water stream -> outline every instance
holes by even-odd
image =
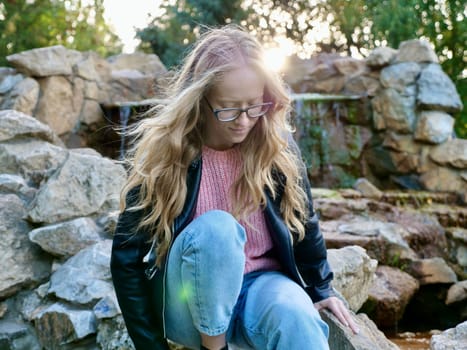
[[[119,118],[121,130],[120,139],[120,145],[119,160],[123,160],[125,156],[125,140],[126,130],[128,125],[128,121],[131,114],[131,107],[126,105],[124,105],[119,108]]]

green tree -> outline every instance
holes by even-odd
[[[144,50],[151,50],[159,55],[164,64],[170,67],[179,63],[186,49],[207,26],[216,26],[229,23],[239,23],[245,20],[248,16],[249,11],[242,7],[242,0],[223,1],[219,0],[186,0],[176,1],[164,0],[161,5],[162,14],[153,19],[149,26],[145,28],[137,30],[137,36],[142,42],[140,48]]]
[[[95,0],[91,3],[87,2],[85,6],[81,0],[6,0],[0,3],[0,65],[6,64],[5,56],[18,52],[34,48],[60,44],[72,49],[83,50],[93,50],[104,56],[116,53],[121,51],[121,44],[118,38],[110,29],[103,16],[103,0]]]

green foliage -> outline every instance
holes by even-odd
[[[240,0],[227,1],[217,0],[188,0],[176,1],[164,0],[161,5],[162,15],[156,17],[147,28],[137,30],[137,37],[142,40],[141,49],[146,50],[150,49],[157,54],[166,66],[171,67],[178,64],[181,60],[185,51],[207,27],[216,26],[231,23],[239,23],[246,19],[249,12],[241,7],[242,1]]]
[[[79,50],[93,50],[104,56],[121,52],[121,45],[117,36],[113,34],[103,17],[104,8],[102,0],[95,0],[85,6],[81,0],[69,0],[65,1],[55,0],[7,0],[0,3],[0,65],[6,65],[5,57],[11,54],[35,48],[61,44],[66,47]]]

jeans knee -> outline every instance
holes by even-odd
[[[327,338],[329,332],[327,324],[322,320],[319,314],[312,304],[309,306],[305,306],[295,302],[292,300],[287,301],[283,301],[272,306],[269,315],[271,321],[270,326],[283,336],[292,336],[295,334],[314,334],[315,336],[320,333]]]
[[[196,219],[197,230],[199,233],[196,238],[204,241],[211,246],[216,244],[217,242],[222,245],[223,249],[229,248],[229,244],[234,248],[240,245],[242,249],[246,241],[246,235],[245,230],[231,214],[225,211],[219,210],[211,210],[203,214]]]

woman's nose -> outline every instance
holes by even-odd
[[[242,111],[239,116],[235,119],[235,122],[238,124],[248,124],[250,121],[246,111]]]

